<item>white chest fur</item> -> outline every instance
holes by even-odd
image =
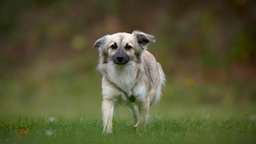
[[[109,79],[109,80],[117,86],[128,94],[128,96],[132,95],[131,89],[133,88],[136,82],[137,74],[138,69],[137,71],[136,63],[132,62],[130,62],[125,65],[117,65],[113,63],[108,63],[107,71]]]

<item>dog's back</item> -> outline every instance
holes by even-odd
[[[162,69],[161,65],[157,62],[155,58],[151,53],[146,50],[144,52],[143,59],[143,63],[145,72],[150,82],[150,94],[151,104],[159,101],[159,100],[161,96],[161,89],[164,84],[165,80],[165,76]]]

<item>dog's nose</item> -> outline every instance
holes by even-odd
[[[113,57],[113,61],[115,64],[122,65],[126,64],[129,60],[129,57],[126,55],[118,55]]]
[[[118,56],[117,59],[119,62],[123,61],[124,57],[122,56]]]

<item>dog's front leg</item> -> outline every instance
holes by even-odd
[[[134,120],[134,128],[137,129],[139,122],[139,111],[137,105],[134,103],[133,102],[130,106],[131,109],[133,114]]]
[[[145,131],[148,118],[149,112],[150,103],[149,98],[146,98],[144,102],[139,106],[139,112],[140,112],[139,116],[139,120],[138,131],[140,132]]]
[[[112,123],[114,108],[114,102],[111,100],[107,99],[103,99],[102,104],[102,110],[103,126],[103,134],[107,134],[112,133]]]

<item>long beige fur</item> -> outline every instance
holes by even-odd
[[[102,106],[103,128],[103,133],[112,133],[112,122],[114,110],[114,105],[119,104],[126,105],[130,107],[133,113],[134,121],[134,126],[136,130],[143,131],[145,130],[149,112],[150,105],[160,100],[161,94],[161,89],[164,84],[165,80],[165,76],[161,66],[156,60],[154,56],[147,50],[147,45],[151,42],[155,42],[155,38],[151,35],[140,31],[134,31],[133,33],[129,33],[121,32],[110,35],[103,36],[95,42],[94,47],[99,49],[99,58],[98,69],[102,75]]]

